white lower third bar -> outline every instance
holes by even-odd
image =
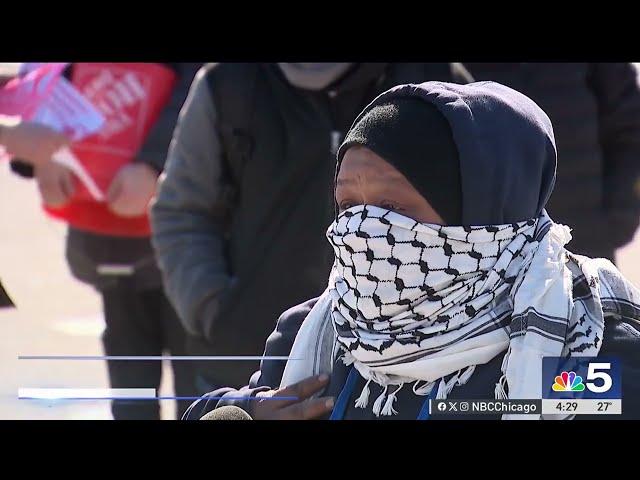
[[[19,388],[18,393],[18,399],[38,399],[61,400],[86,399],[142,399],[147,398],[152,399],[157,397],[155,388],[122,388],[118,389],[100,388],[95,389],[77,388]]]

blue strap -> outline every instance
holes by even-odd
[[[357,370],[354,368],[352,368],[349,374],[346,382],[344,387],[339,395],[335,406],[329,420],[342,420],[346,411],[347,406],[347,402],[348,402],[357,380]]]
[[[430,407],[430,400],[433,400],[435,398],[437,391],[437,385],[434,385],[431,391],[423,405],[423,406],[416,420],[429,420],[430,416],[429,405]]]
[[[349,374],[344,387],[339,395],[332,413],[329,420],[343,420],[347,407],[348,402],[350,398],[358,378],[358,373],[356,369],[352,368]],[[429,401],[434,399],[437,391],[437,386],[434,386],[422,407],[418,416],[417,420],[429,420]]]

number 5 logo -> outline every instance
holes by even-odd
[[[611,363],[589,363],[588,368],[586,387],[593,393],[603,393],[608,391],[612,386],[613,382],[611,376],[607,373],[601,370],[611,370]],[[602,384],[598,386],[594,381],[598,379],[602,379]]]

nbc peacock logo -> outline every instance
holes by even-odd
[[[555,381],[552,387],[552,390],[558,392],[580,392],[585,390],[585,386],[582,381],[582,377],[578,375],[573,371],[569,372],[563,371],[561,374],[555,377]]]

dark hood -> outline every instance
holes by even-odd
[[[463,85],[440,82],[426,82],[421,84],[400,85],[383,93],[367,106],[354,122],[354,125],[372,106],[387,102],[391,98],[410,96],[418,97],[436,106],[450,124],[459,155],[462,192],[462,225],[474,225],[507,224],[537,217],[545,207],[555,184],[557,154],[551,121],[542,109],[526,96],[506,86],[493,82],[479,82]],[[342,159],[342,146],[337,156]]]

